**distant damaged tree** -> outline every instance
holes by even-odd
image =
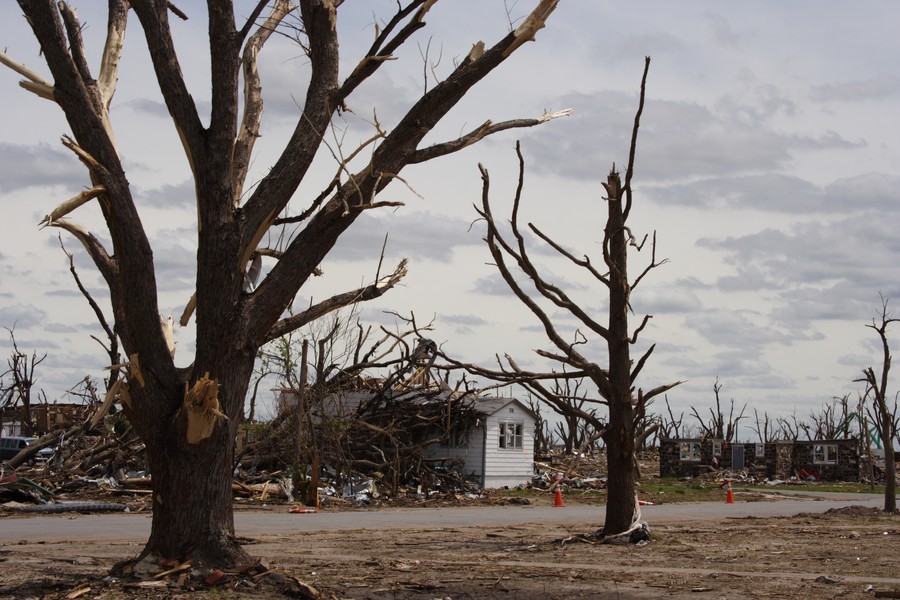
[[[34,432],[32,414],[32,406],[34,402],[35,370],[46,358],[46,354],[38,356],[36,349],[29,355],[19,349],[13,329],[7,329],[12,347],[7,363],[8,369],[0,375],[0,411],[7,411],[18,408],[20,430],[22,435],[31,436]],[[41,389],[37,396],[46,402],[46,396]],[[0,425],[2,425],[2,416],[0,416]]]
[[[665,415],[659,415],[658,421],[659,425],[660,437],[678,439],[682,437],[682,432],[684,413],[680,413],[678,418],[676,419],[670,405],[666,394],[664,398],[668,415],[667,419]]]
[[[888,312],[888,300],[882,297],[882,307],[879,315],[866,325],[877,333],[881,341],[882,351],[881,366],[877,375],[872,365],[863,369],[864,377],[855,381],[866,383],[866,396],[870,397],[874,408],[875,424],[882,441],[885,452],[884,468],[885,472],[885,489],[884,512],[897,512],[896,493],[896,474],[894,440],[897,435],[897,416],[898,412],[897,393],[891,408],[888,401],[888,384],[891,365],[891,355],[887,335],[887,329],[890,324],[900,321],[900,319],[891,317]]]
[[[735,416],[734,399],[731,399],[731,405],[727,419],[722,409],[720,393],[723,386],[717,377],[713,387],[715,399],[715,409],[709,408],[711,418],[708,422],[703,419],[695,407],[691,408],[693,415],[700,425],[703,436],[728,442],[736,441],[739,421],[745,418],[746,402],[739,414]]]
[[[47,78],[0,53],[0,62],[25,77],[21,87],[59,106],[72,132],[62,142],[86,167],[91,186],[47,214],[43,224],[65,229],[82,243],[109,288],[114,324],[125,358],[116,388],[128,419],[146,445],[153,486],[151,536],[137,560],[156,565],[163,560],[190,561],[194,569],[247,564],[251,559],[235,537],[231,480],[234,441],[259,347],[341,306],[380,297],[404,276],[403,265],[366,286],[322,301],[286,318],[284,313],[340,237],[364,211],[399,203],[378,200],[378,194],[399,177],[404,167],[450,154],[501,130],[537,125],[566,112],[536,118],[484,123],[460,138],[420,148],[422,140],[477,83],[544,27],[558,0],[541,0],[520,24],[490,48],[478,41],[445,79],[429,86],[390,132],[373,123],[373,136],[351,152],[323,148],[333,122],[366,80],[394,58],[395,52],[423,27],[434,0],[398,1],[396,14],[376,26],[373,44],[341,81],[338,44],[337,13],[357,4],[331,0],[262,0],[252,3],[247,20],[239,24],[232,1],[208,2],[208,41],[210,113],[203,116],[189,90],[168,15],[187,16],[166,0],[109,0],[107,27],[85,29],[70,4],[53,0],[19,0],[51,75]],[[196,350],[190,367],[175,367],[171,323],[160,318],[157,278],[150,241],[117,145],[110,114],[130,9],[136,13],[158,85],[191,169],[197,212],[197,238],[195,291],[180,320],[183,326],[196,314]],[[293,132],[278,158],[258,181],[248,177],[263,113],[262,83],[258,64],[265,43],[280,29],[304,55],[310,78]],[[330,151],[336,161],[335,176],[295,212],[289,206],[318,155]],[[95,199],[108,232],[101,237],[66,218],[71,212]],[[107,33],[98,71],[91,68],[82,35],[95,30]],[[279,252],[270,252],[263,239],[287,238]],[[275,264],[260,277],[262,255]]]
[[[511,239],[504,237],[490,207],[488,170],[482,166],[483,191],[482,208],[478,211],[487,223],[486,242],[500,274],[518,299],[537,317],[555,350],[537,350],[538,355],[565,366],[568,377],[585,376],[598,388],[600,403],[607,407],[608,415],[606,422],[596,424],[607,448],[608,472],[606,518],[603,530],[604,536],[613,536],[627,531],[636,525],[637,515],[635,464],[638,427],[644,418],[647,401],[682,382],[666,384],[646,392],[634,385],[656,345],[651,346],[636,362],[632,361],[630,349],[652,316],[646,314],[634,330],[629,327],[630,300],[632,292],[650,271],[666,262],[657,260],[655,232],[650,249],[650,262],[634,279],[628,278],[628,248],[641,251],[648,236],[638,243],[627,223],[632,206],[632,185],[637,137],[645,96],[646,80],[650,62],[649,56],[645,62],[638,109],[634,121],[628,162],[624,183],[614,165],[605,182],[607,214],[602,243],[602,261],[604,272],[597,268],[588,257],[578,258],[531,223],[528,228],[543,241],[601,285],[610,300],[607,321],[603,324],[537,269],[528,253],[524,236],[519,227],[518,216],[524,180],[524,162],[519,148],[519,180],[511,212]],[[578,329],[574,343],[560,333],[559,326],[542,306],[543,301],[572,315],[584,329]],[[521,369],[508,354],[500,376],[523,381],[535,381],[540,377]],[[585,354],[592,349],[589,336],[606,347],[608,365]],[[519,280],[508,260],[525,274],[525,281],[544,299],[538,302]],[[585,420],[589,417],[586,411],[573,407]]]

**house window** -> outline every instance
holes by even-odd
[[[837,464],[838,453],[836,444],[821,444],[813,446],[813,464]]]
[[[500,422],[499,444],[499,448],[506,449],[523,449],[523,423],[507,422]]]
[[[714,441],[712,445],[712,452],[714,457],[722,457],[722,441]]]
[[[680,460],[683,462],[699,462],[701,459],[701,444],[698,442],[684,442],[680,444]]]
[[[765,456],[765,448],[764,444],[755,444],[755,455],[757,458],[761,458]]]

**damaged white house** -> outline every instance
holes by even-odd
[[[318,401],[310,410],[314,422],[328,418],[372,420],[377,423],[388,411],[421,409],[424,418],[415,420],[420,423],[431,422],[414,437],[443,440],[439,442],[426,442],[421,448],[421,458],[435,467],[446,466],[459,472],[465,479],[475,482],[485,489],[511,487],[531,482],[534,470],[534,437],[537,418],[529,408],[514,398],[478,397],[461,400],[459,396],[446,390],[430,388],[394,389],[384,397],[386,401],[379,403],[377,394],[368,390],[352,391],[330,395]],[[451,405],[458,407],[465,406],[465,424],[443,431],[439,430],[446,422],[443,416]],[[289,390],[282,390],[277,400],[279,414],[296,407],[297,395]]]
[[[453,440],[450,445],[431,445],[424,449],[424,458],[435,461],[446,460],[461,463],[463,473],[469,478],[479,481],[482,487],[487,489],[509,487],[531,482],[534,470],[534,437],[536,417],[530,409],[514,398],[479,398],[474,401],[474,407],[479,416],[476,426],[470,429],[467,436]]]

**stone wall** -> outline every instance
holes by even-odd
[[[744,451],[744,470],[755,477],[787,479],[799,473],[801,477],[812,476],[817,479],[851,481],[858,480],[860,467],[857,440],[845,440],[798,441],[794,442],[780,441],[763,444],[763,456],[756,455],[758,443],[740,443]],[[733,444],[711,439],[661,439],[660,444],[660,477],[693,477],[719,468],[729,470],[733,468]],[[837,451],[835,464],[823,464],[814,457],[815,447],[831,444]],[[699,460],[681,460],[682,444],[699,444]],[[721,453],[718,457],[718,467],[714,466],[713,453],[715,446],[721,447]]]
[[[817,479],[825,480],[856,481],[859,477],[858,441],[854,439],[844,440],[797,441],[793,445],[792,475],[799,473],[802,477],[804,471],[807,477],[811,476]],[[824,464],[817,462],[814,455],[816,446],[828,445],[836,447],[837,454],[835,464]]]

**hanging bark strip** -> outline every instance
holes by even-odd
[[[210,374],[206,373],[190,389],[186,388],[182,410],[186,415],[187,422],[186,439],[187,443],[195,445],[211,437],[218,419],[227,419],[226,415],[220,411],[219,392],[219,381],[208,378]]]

